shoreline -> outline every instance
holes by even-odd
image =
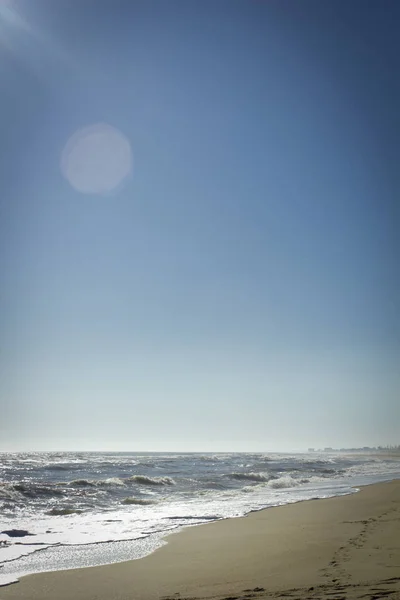
[[[252,512],[243,517],[223,519],[171,533],[164,538],[167,543],[143,558],[101,566],[26,575],[17,582],[0,588],[0,600],[93,600],[121,600],[189,597],[193,598],[246,597],[265,597],[283,590],[295,589],[299,599],[307,592],[310,599],[318,590],[319,598],[328,591],[343,595],[346,587],[346,598],[373,583],[377,589],[383,585],[382,594],[400,597],[400,490],[400,480],[355,487],[360,492],[318,500],[307,500]]]
[[[5,587],[16,584],[22,579],[31,575],[43,574],[68,570],[74,570],[97,567],[103,567],[121,563],[127,563],[145,558],[149,556],[168,543],[168,537],[180,534],[185,529],[227,520],[244,518],[252,514],[273,508],[277,508],[288,505],[345,496],[359,492],[361,488],[371,485],[393,481],[389,478],[381,481],[370,483],[348,486],[348,491],[323,497],[316,496],[303,498],[281,504],[271,505],[252,509],[242,515],[210,518],[206,521],[199,523],[180,525],[166,531],[151,535],[147,538],[133,538],[98,541],[85,544],[57,545],[57,544],[38,549],[25,556],[37,558],[42,551],[46,553],[46,558],[53,564],[51,568],[32,570],[25,573],[23,571],[15,573],[15,579],[4,583],[1,580],[2,571],[0,569],[0,590]],[[47,554],[67,547],[80,549],[97,547],[108,546],[110,553],[115,553],[111,561],[92,562],[90,554],[89,564],[83,565],[72,564],[72,566],[64,567],[64,561],[56,561],[56,568],[54,564],[54,556]],[[129,545],[135,541],[135,545],[144,543],[147,549],[135,550],[135,556],[121,557],[120,552],[114,550],[122,545]],[[4,564],[17,562],[19,557],[5,562]]]

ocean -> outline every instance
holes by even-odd
[[[66,453],[0,453],[0,585],[9,584],[30,573],[108,564],[143,557],[164,544],[165,535],[182,528],[220,519],[239,517],[254,511],[313,498],[324,498],[356,492],[358,486],[400,477],[400,459],[383,455],[349,455],[320,453],[294,454],[259,453],[93,453],[70,452]]]

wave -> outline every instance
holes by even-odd
[[[95,480],[81,479],[74,480],[66,484],[70,487],[102,487],[125,486],[127,481],[130,481],[131,478],[125,479],[118,477],[111,477],[111,478]]]
[[[27,500],[36,500],[42,498],[63,497],[64,495],[63,491],[53,487],[49,487],[32,484],[24,484],[20,483],[14,484],[11,483],[0,486],[0,499],[6,502],[19,503],[19,502],[26,503]]]
[[[325,468],[323,469],[314,469],[318,472],[325,475],[329,475],[334,474],[339,475],[343,473],[343,471],[334,469]]]
[[[41,470],[52,471],[63,471],[78,470],[82,469],[82,464],[80,463],[62,463],[60,464],[48,464],[41,467],[40,468]]]
[[[93,487],[97,484],[95,482],[85,479],[78,479],[70,482],[67,484],[71,487]]]
[[[1,484],[0,489],[0,500],[7,501],[16,501],[20,498],[20,494],[7,484]]]
[[[256,492],[260,487],[264,487],[263,486],[262,484],[251,485],[245,486],[239,490],[243,493],[251,493]]]
[[[280,489],[291,488],[296,487],[300,485],[311,484],[317,484],[325,482],[326,480],[325,476],[320,476],[314,475],[310,477],[300,478],[295,478],[290,475],[286,475],[281,477],[272,479],[268,482],[268,486],[274,489]]]
[[[133,475],[126,480],[137,483],[142,485],[159,486],[170,485],[174,485],[177,483],[170,477],[152,477],[141,475]]]
[[[306,467],[315,467],[313,468],[323,467],[330,464],[336,464],[334,463],[336,462],[331,459],[317,459],[313,460],[307,459],[302,458],[304,459],[299,458],[301,459],[296,459],[296,463],[298,463],[300,468],[303,469]]]
[[[227,485],[221,482],[211,480],[209,481],[204,482],[205,487],[206,485],[206,490],[225,490]],[[206,491],[203,492],[206,493]]]
[[[226,462],[231,459],[233,455],[228,453],[215,453],[217,454],[212,454],[194,455],[196,461],[207,462],[215,463],[218,462]]]
[[[195,458],[198,461],[209,463],[214,463],[220,461],[225,461],[227,460],[226,455],[211,454],[207,454],[205,455],[201,455]]]
[[[183,516],[172,516],[164,517],[164,519],[173,520],[192,521],[190,520],[212,521],[220,520],[222,519],[221,515],[185,515]]]
[[[65,516],[73,514],[80,514],[84,511],[78,509],[66,508],[54,508],[52,509],[46,513],[47,515],[56,516]]]
[[[103,480],[99,480],[95,482],[96,485],[101,486],[124,486],[126,482],[122,479],[118,477],[113,477]]]
[[[273,479],[268,482],[268,486],[274,489],[283,489],[295,487],[303,483],[308,483],[309,480],[304,479],[300,480],[294,478],[290,476],[285,476]]]
[[[129,505],[141,505],[143,506],[155,504],[156,502],[152,500],[139,498],[131,497],[127,497],[122,500],[122,504]]]
[[[254,486],[246,486],[242,488],[241,492],[246,493],[252,493],[254,490]]]
[[[232,479],[248,481],[265,482],[269,481],[270,477],[269,477],[262,473],[248,472],[250,473],[231,473],[226,476]]]
[[[160,464],[157,464],[153,462],[147,462],[149,463],[143,462],[138,462],[135,466],[139,467],[150,468],[155,468],[159,469],[164,468],[164,465]],[[130,466],[132,466],[131,464]]]
[[[59,496],[63,496],[63,491],[59,490],[52,487],[42,486],[38,486],[32,483],[31,485],[18,483],[13,485],[13,489],[17,492],[28,498],[48,497]]]

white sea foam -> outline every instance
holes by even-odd
[[[96,482],[97,485],[108,486],[124,486],[125,484],[124,480],[118,477],[111,477],[104,480],[100,480]]]
[[[268,486],[274,489],[282,489],[295,487],[299,485],[301,485],[301,481],[298,480],[290,476],[284,476],[272,480],[268,482]],[[304,480],[303,483],[308,483],[309,480]]]

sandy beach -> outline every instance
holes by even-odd
[[[260,511],[243,518],[225,520],[191,528],[169,536],[167,544],[148,557],[139,560],[105,566],[33,575],[22,578],[20,582],[0,589],[0,600],[136,600],[200,598],[229,599],[298,598],[302,599],[325,598],[336,600],[359,598],[400,598],[400,480],[363,487],[360,492],[352,495],[321,500],[313,500]]]

